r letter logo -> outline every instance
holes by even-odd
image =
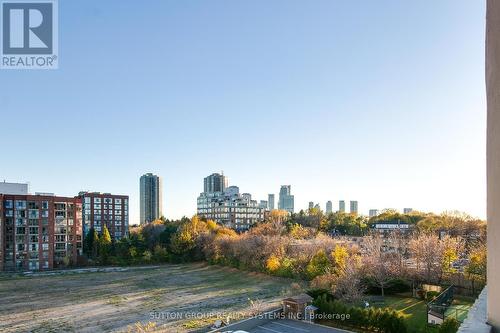
[[[2,59],[0,68],[5,69],[56,69],[58,66],[58,36],[57,13],[57,2],[53,0],[36,1],[38,0],[26,1],[5,0],[0,1],[1,7],[1,55]]]

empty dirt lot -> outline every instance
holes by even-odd
[[[234,269],[200,264],[169,265],[140,269],[131,268],[122,272],[102,272],[24,277],[5,275],[0,275],[0,332],[133,332],[140,331],[140,326],[149,325],[155,327],[150,331],[161,332],[185,332],[197,329],[215,321],[216,311],[225,319],[227,315],[235,317],[241,313],[245,316],[256,307],[260,309],[277,306],[282,297],[297,292],[296,287],[291,291],[290,280],[274,278],[262,274],[238,271]],[[249,299],[253,300],[254,306],[250,306]]]

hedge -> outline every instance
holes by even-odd
[[[349,306],[337,300],[328,299],[328,295],[324,294],[315,299],[313,303],[319,309],[318,314],[320,314],[324,317],[344,314],[349,316],[349,318],[342,322],[342,325],[350,326],[375,331],[387,333],[406,333],[408,329],[405,320],[401,314],[389,308],[367,308],[369,309],[353,306]]]

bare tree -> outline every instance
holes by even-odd
[[[390,281],[395,275],[398,264],[398,257],[392,252],[387,249],[385,240],[378,235],[376,235],[364,241],[364,254],[363,259],[364,265],[367,275],[371,277],[376,284],[381,290],[381,295],[384,296],[384,290],[388,285]]]

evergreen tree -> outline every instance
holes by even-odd
[[[94,232],[95,232],[94,228],[91,228],[87,234],[86,234],[83,245],[83,252],[90,258],[92,255],[92,251],[94,238]]]
[[[89,233],[91,241],[90,242],[91,245],[90,250],[90,256],[92,259],[96,259],[98,254],[99,241],[99,237],[97,232],[96,230],[92,228],[91,231],[93,232]]]
[[[103,229],[101,236],[99,240],[99,256],[101,260],[102,263],[107,263],[108,258],[110,255],[111,247],[112,243],[111,239],[110,234],[106,226],[104,226]]]

